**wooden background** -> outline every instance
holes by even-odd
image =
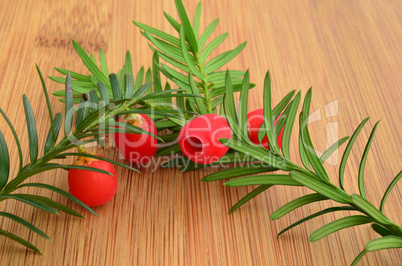
[[[10,231],[32,241],[44,254],[38,255],[0,235],[0,265],[125,265],[129,264],[246,265],[348,265],[369,240],[377,237],[368,226],[347,229],[314,243],[308,243],[308,237],[315,229],[345,214],[329,214],[304,224],[277,239],[276,234],[291,223],[325,207],[332,206],[331,202],[311,204],[276,221],[269,221],[270,213],[289,201],[307,193],[307,189],[283,187],[272,188],[229,216],[227,210],[253,188],[229,188],[222,186],[223,182],[203,183],[198,180],[213,170],[204,170],[183,174],[175,169],[142,169],[142,176],[118,167],[119,185],[116,197],[109,203],[95,209],[100,218],[84,213],[87,218],[83,220],[63,214],[56,216],[10,200],[0,203],[0,209],[20,215],[46,232],[53,240],[47,241],[16,224],[0,218],[0,228]],[[402,39],[401,15],[402,1],[347,0],[253,1],[228,0],[220,1],[204,0],[201,29],[214,19],[220,16],[220,23],[214,36],[229,31],[229,36],[218,52],[230,49],[245,40],[249,40],[246,49],[226,67],[233,69],[250,69],[252,81],[258,84],[251,95],[249,111],[262,107],[262,82],[267,69],[271,70],[274,104],[291,90],[296,89],[304,93],[313,85],[312,112],[322,117],[310,125],[313,142],[320,151],[324,151],[328,142],[352,133],[361,120],[368,116],[372,117],[357,142],[346,169],[345,185],[348,192],[357,191],[357,174],[360,158],[372,127],[377,120],[382,119],[366,165],[366,187],[369,199],[378,206],[382,195],[391,180],[401,169],[401,129]],[[143,65],[150,66],[151,54],[146,41],[130,21],[135,20],[174,33],[162,15],[164,10],[178,18],[173,0],[131,1],[55,1],[23,0],[17,2],[1,1],[0,22],[0,106],[6,111],[23,141],[24,155],[28,158],[27,133],[23,113],[22,96],[24,92],[31,100],[40,132],[40,147],[42,147],[49,123],[45,103],[34,64],[38,64],[45,75],[56,75],[55,66],[86,73],[85,68],[72,48],[71,39],[77,40],[87,52],[97,52],[103,46],[111,71],[117,71],[122,65],[127,48],[132,52],[135,72]],[[361,265],[399,265],[402,261],[401,250],[372,252],[364,258]],[[390,218],[401,225],[401,183],[389,195],[385,213]],[[53,171],[32,178],[68,190],[67,173],[63,171]],[[1,118],[0,128],[4,133],[10,149],[12,162],[17,162],[16,146],[5,123]],[[338,154],[327,168],[332,180],[336,183]],[[78,210],[83,210],[54,194],[41,193]],[[112,148],[99,152],[111,158],[118,159],[118,150]],[[188,0],[183,2],[190,14],[194,14],[197,2]],[[51,96],[51,102],[55,112],[64,110],[63,105]],[[297,158],[297,141],[293,136],[291,151],[292,158]],[[49,90],[54,91],[64,87],[47,79]],[[13,163],[12,174],[16,173],[17,163]],[[336,130],[327,130],[328,125],[335,125]]]

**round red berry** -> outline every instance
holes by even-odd
[[[184,155],[194,162],[201,164],[209,164],[218,160],[225,155],[229,148],[221,143],[218,139],[223,138],[231,138],[231,130],[226,119],[219,115],[215,114],[206,114],[208,115],[203,115],[196,118],[187,123],[181,130],[178,137],[179,146]]]
[[[259,145],[260,143],[258,137],[258,133],[260,128],[264,122],[265,118],[264,117],[264,110],[262,109],[258,109],[248,113],[247,117],[248,127],[248,135],[251,142],[255,144]],[[283,127],[277,139],[277,142],[280,149],[281,147],[284,128]],[[265,136],[262,141],[261,145],[267,149],[269,149],[269,142],[267,138],[267,136]],[[274,126],[278,120],[280,116],[278,116],[278,117],[274,122]]]
[[[82,165],[107,171],[112,174],[112,176],[107,174],[87,170],[75,169],[69,169],[68,180],[70,191],[72,195],[91,207],[99,206],[108,202],[113,198],[117,190],[117,178],[115,168],[111,163],[96,159],[87,157],[78,157],[72,165]]]
[[[128,161],[133,164],[142,164],[146,163],[152,159],[156,153],[157,149],[157,139],[147,134],[121,133],[114,133],[114,137],[115,143],[120,152],[124,157]],[[155,135],[157,134],[157,130],[153,121],[145,114],[132,114],[124,118],[123,116],[117,121],[122,122],[129,123],[134,126],[141,128]]]

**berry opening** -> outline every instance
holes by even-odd
[[[203,152],[203,145],[200,139],[196,137],[192,136],[185,139],[183,145],[184,143],[184,150],[186,150],[187,154],[191,156],[196,156]]]
[[[137,114],[131,114],[125,117],[125,122],[132,125],[137,127],[141,127],[142,123],[142,119],[141,115]]]

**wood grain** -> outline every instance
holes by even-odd
[[[0,210],[18,214],[45,231],[52,238],[50,242],[5,219],[0,218],[0,227],[33,242],[44,254],[38,255],[5,238],[0,236],[0,265],[152,265],[156,264],[187,265],[348,265],[369,240],[377,237],[367,225],[345,230],[313,243],[308,242],[308,235],[324,224],[343,216],[330,214],[307,223],[278,238],[276,234],[291,223],[327,206],[333,206],[332,202],[314,203],[276,221],[270,221],[269,216],[276,209],[291,200],[307,193],[307,189],[280,187],[272,188],[229,216],[227,210],[253,188],[224,188],[223,182],[203,183],[199,179],[217,169],[203,170],[183,174],[175,169],[142,169],[142,176],[118,167],[119,185],[116,197],[109,203],[96,209],[100,219],[85,213],[86,219],[82,220],[63,214],[54,216],[10,200],[0,203]],[[388,184],[401,168],[401,112],[402,26],[401,19],[402,1],[394,0],[319,1],[315,0],[250,1],[230,0],[215,1],[204,0],[200,27],[205,29],[209,22],[220,16],[220,23],[214,36],[229,31],[229,36],[218,52],[231,48],[245,40],[249,42],[244,52],[223,69],[250,69],[252,81],[258,84],[251,96],[249,110],[262,107],[262,85],[265,72],[270,69],[273,87],[273,102],[278,102],[289,90],[298,89],[304,93],[313,85],[313,99],[311,113],[315,112],[316,121],[310,125],[313,141],[320,152],[336,139],[353,133],[354,128],[368,115],[372,118],[358,140],[346,168],[345,185],[348,192],[357,191],[357,174],[360,158],[372,126],[381,118],[381,123],[367,161],[366,176],[368,198],[378,206]],[[151,63],[151,52],[146,41],[130,21],[135,20],[174,33],[163,17],[163,10],[177,17],[173,0],[129,1],[54,1],[20,0],[17,5],[14,1],[2,1],[0,12],[0,106],[9,116],[22,140],[24,157],[28,157],[27,131],[23,117],[22,95],[26,94],[31,101],[39,128],[39,146],[43,147],[45,136],[50,125],[38,77],[34,65],[38,64],[45,75],[56,75],[55,66],[83,72],[85,68],[73,50],[71,39],[75,39],[89,52],[97,52],[103,46],[111,71],[117,71],[124,63],[124,53],[128,49],[132,52],[135,71]],[[362,261],[361,265],[399,265],[402,261],[400,249],[370,253]],[[401,224],[401,183],[389,195],[385,213],[389,218]],[[68,190],[66,171],[53,171],[32,178],[40,182],[44,182]],[[17,162],[17,149],[6,123],[2,119],[0,125],[11,150],[11,162]],[[339,155],[326,165],[332,180],[336,183]],[[78,207],[54,194],[39,192],[82,212]],[[109,158],[118,159],[118,152],[114,148],[98,151]],[[188,0],[183,2],[190,14],[194,14],[197,2]],[[51,102],[55,112],[63,111],[63,105],[51,96]],[[292,138],[291,155],[297,162],[297,140]],[[47,80],[49,91],[61,90],[62,86]],[[13,163],[11,175],[15,174],[18,166]],[[40,193],[31,188],[30,193]]]

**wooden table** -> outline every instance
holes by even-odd
[[[40,193],[84,213],[87,219],[83,220],[63,214],[55,216],[11,200],[0,203],[0,210],[18,214],[45,231],[53,240],[47,241],[20,226],[0,217],[0,227],[31,241],[44,253],[40,256],[0,235],[0,265],[127,265],[131,264],[242,265],[345,265],[351,262],[369,240],[377,237],[367,225],[341,231],[314,243],[308,243],[308,235],[326,223],[343,216],[330,214],[304,224],[277,239],[276,234],[291,223],[325,207],[334,205],[330,202],[318,203],[299,209],[276,221],[270,221],[269,216],[276,209],[291,200],[307,193],[307,189],[284,187],[272,188],[229,216],[228,209],[253,188],[224,188],[223,182],[203,183],[199,179],[214,170],[202,170],[183,174],[176,169],[142,169],[142,176],[118,167],[119,187],[116,197],[109,203],[95,209],[100,218],[92,216],[70,202],[54,194]],[[382,120],[367,161],[366,184],[369,199],[378,206],[381,196],[391,180],[401,169],[401,119],[402,49],[401,0],[334,1],[303,0],[299,1],[248,1],[230,0],[220,1],[204,0],[201,29],[217,17],[221,19],[215,35],[229,31],[229,36],[218,52],[231,48],[245,40],[249,42],[243,53],[226,67],[233,69],[250,69],[252,81],[258,84],[251,95],[249,110],[262,107],[262,86],[265,73],[269,68],[272,78],[274,104],[291,90],[296,89],[304,93],[313,85],[313,99],[311,112],[321,116],[310,127],[313,142],[320,151],[325,150],[327,143],[346,135],[351,135],[362,119],[372,117],[358,140],[347,165],[345,186],[348,192],[357,191],[357,174],[360,158],[374,122]],[[174,33],[163,17],[163,10],[177,17],[173,0],[129,1],[47,1],[2,1],[0,12],[0,105],[9,116],[21,138],[24,157],[28,158],[27,135],[21,95],[26,94],[32,102],[40,134],[38,143],[43,146],[49,122],[44,99],[34,63],[38,64],[45,75],[56,75],[55,66],[86,73],[85,68],[72,48],[71,39],[77,40],[87,52],[97,52],[103,46],[111,70],[117,71],[122,65],[127,48],[132,52],[135,72],[143,65],[150,66],[152,55],[147,42],[131,21],[135,20]],[[360,265],[399,265],[402,261],[400,249],[367,254]],[[385,212],[391,220],[401,223],[401,183],[390,194]],[[54,171],[32,177],[39,182],[44,182],[68,190],[67,173],[63,171]],[[1,118],[0,128],[4,133],[10,149],[12,162],[17,162],[17,150],[10,131]],[[335,183],[340,156],[325,166]],[[118,153],[114,147],[100,152],[110,158],[118,159]],[[63,111],[65,107],[52,96],[51,103],[55,111]],[[297,140],[293,136],[291,151],[292,158],[298,158]],[[192,17],[196,6],[196,1],[183,1]],[[52,92],[64,87],[47,79],[48,88]],[[18,163],[13,163],[11,176],[16,173]]]

